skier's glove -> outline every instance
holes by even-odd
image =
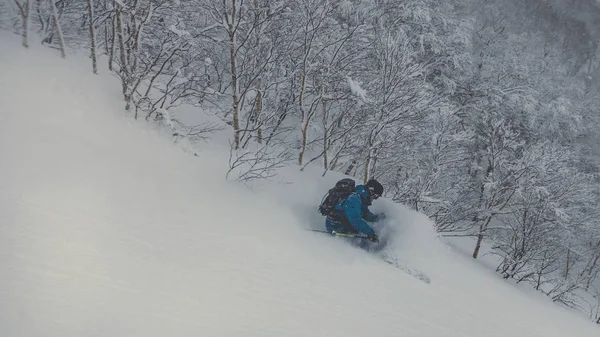
[[[371,243],[375,243],[379,242],[378,236],[376,235],[372,235],[367,238]]]

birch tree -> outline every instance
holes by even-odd
[[[89,26],[90,48],[90,53],[92,61],[92,65],[93,73],[96,74],[98,73],[97,61],[96,40],[95,24],[94,5],[94,0],[88,0],[88,6]]]
[[[56,31],[58,37],[60,50],[61,52],[61,57],[64,58],[66,57],[65,50],[65,46],[64,37],[62,32],[62,28],[60,22],[57,9],[54,0],[49,0],[52,11],[52,14]]]
[[[210,41],[227,50],[227,70],[229,74],[228,93],[231,98],[230,109],[225,115],[231,116],[230,122],[233,128],[234,147],[237,149],[247,144],[248,137],[253,134],[262,133],[257,138],[262,140],[263,111],[265,107],[265,87],[271,86],[267,75],[270,69],[276,69],[276,63],[275,59],[279,54],[280,44],[285,44],[277,30],[283,26],[274,27],[273,22],[279,19],[285,9],[282,3],[262,0],[250,1],[230,0],[221,3],[205,0],[201,4],[208,14],[207,26],[203,30],[199,36]]]
[[[32,0],[25,0],[22,3],[21,0],[14,0],[19,10],[22,26],[21,30],[22,40],[22,46],[28,49],[29,45],[29,41],[28,37],[30,24],[31,11],[32,5]]]

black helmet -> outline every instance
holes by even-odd
[[[383,193],[384,189],[383,187],[378,181],[374,179],[370,179],[367,183],[366,186],[369,191],[369,194],[372,195],[376,195],[381,196]]]

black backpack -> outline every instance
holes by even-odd
[[[330,189],[319,207],[319,212],[323,215],[335,219],[338,217],[335,214],[335,206],[342,200],[346,199],[350,195],[355,192],[355,181],[349,178],[345,178],[337,182],[334,188]]]

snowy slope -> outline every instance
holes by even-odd
[[[122,113],[118,81],[110,75],[92,76],[86,58],[62,60],[52,51],[43,48],[21,49],[18,37],[0,33],[0,336],[171,336],[488,336],[598,336],[600,330],[586,319],[553,304],[545,298],[505,283],[497,275],[444,245],[436,237],[426,217],[385,201],[376,201],[375,210],[387,212],[386,230],[392,238],[390,249],[410,265],[426,272],[433,281],[427,285],[378,259],[329,236],[302,230],[323,223],[314,210],[324,191],[338,176],[319,177],[319,172],[298,173],[295,168],[282,172],[282,179],[293,184],[265,184],[256,193],[224,181],[227,154],[215,144],[204,147],[197,158],[185,153],[164,135]]]

